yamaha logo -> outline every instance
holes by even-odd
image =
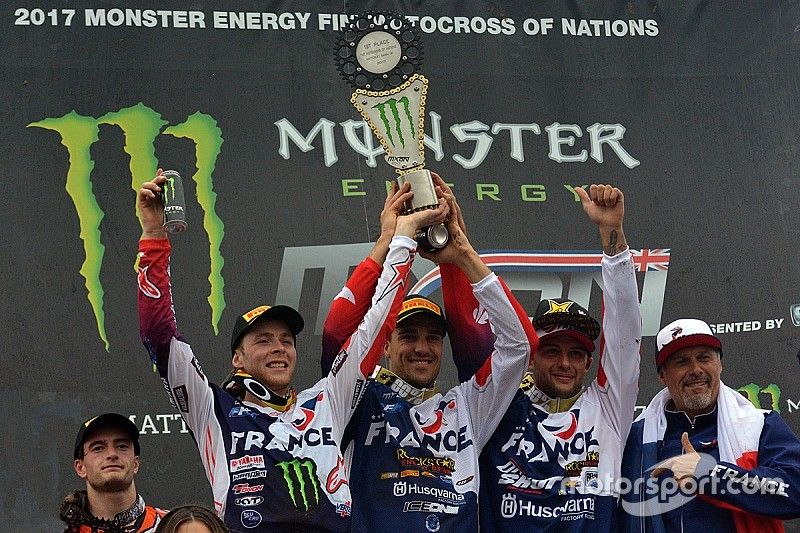
[[[256,506],[260,504],[265,500],[262,496],[247,496],[245,497],[241,497],[236,499],[234,503],[238,506],[248,507]]]

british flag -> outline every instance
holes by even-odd
[[[670,248],[661,248],[659,249],[652,249],[630,250],[634,258],[634,262],[639,272],[654,271],[668,271],[670,256]]]
[[[599,271],[603,253],[595,251],[514,251],[494,250],[479,253],[485,264],[496,272],[511,271],[544,272],[588,272]],[[637,272],[660,271],[668,271],[670,252],[669,248],[657,249],[630,249]],[[441,276],[438,266],[423,276],[410,291],[410,293],[427,295],[436,291],[441,286]]]

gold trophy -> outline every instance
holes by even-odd
[[[439,204],[429,170],[424,168],[424,135],[425,107],[428,81],[419,71],[423,49],[417,31],[400,15],[383,11],[370,11],[355,16],[339,36],[336,47],[336,62],[339,73],[355,88],[350,101],[368,124],[384,149],[386,162],[394,168],[398,175],[396,179],[399,186],[409,181],[414,196],[406,205],[406,213],[435,208]],[[443,248],[449,240],[449,233],[444,224],[422,228],[415,237],[420,246],[430,251]]]

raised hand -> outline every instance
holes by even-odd
[[[662,473],[668,471],[672,471],[673,477],[684,490],[693,486],[696,487],[697,467],[701,457],[693,447],[689,439],[687,432],[684,432],[681,438],[684,454],[666,460],[659,464],[651,473],[651,477],[656,477]]]
[[[600,185],[594,184],[589,187],[588,193],[583,187],[575,189],[581,201],[583,209],[589,218],[599,227],[604,252],[611,257],[624,250],[627,245],[622,226],[624,215],[624,195],[620,189],[611,185]]]
[[[398,216],[395,228],[395,235],[404,235],[413,238],[418,229],[432,225],[444,223],[447,219],[450,209],[449,205],[444,198],[439,198],[439,205],[433,209],[425,209],[411,214]],[[414,193],[407,193],[412,195]]]
[[[144,183],[140,189],[137,196],[137,201],[140,213],[140,220],[143,232],[141,239],[157,239],[166,237],[167,235],[163,228],[164,218],[164,208],[163,201],[161,196],[162,186],[166,181],[166,177],[162,174],[163,170],[159,168],[156,175],[153,180]]]

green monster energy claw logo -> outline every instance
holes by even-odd
[[[392,114],[394,124],[394,128],[398,136],[399,141],[402,147],[405,148],[405,140],[402,131],[402,121],[398,104],[402,104],[405,116],[408,120],[413,140],[416,135],[414,124],[414,119],[410,111],[410,105],[408,97],[404,96],[398,100],[391,98],[372,107],[378,110],[389,141],[394,146],[396,146],[392,132],[392,128],[387,117],[386,110],[387,105]]]
[[[309,494],[307,494],[307,485],[311,486],[308,490],[313,489],[313,505],[319,504],[319,486],[316,473],[316,466],[314,462],[310,460],[303,460],[295,459],[291,461],[286,461],[275,464],[282,469],[284,479],[286,482],[288,491],[295,508],[300,509],[298,502],[298,497],[302,497],[302,504],[306,512],[310,507]]]
[[[752,383],[740,387],[736,390],[743,393],[754,406],[759,409],[770,409],[780,414],[780,403],[781,391],[779,386],[774,383],[762,388],[759,384]],[[762,406],[760,395],[763,393],[769,395],[771,399],[771,403],[763,407]]]
[[[163,189],[164,198],[165,202],[174,201],[175,199],[175,185],[174,187],[175,177],[169,176],[163,186],[162,191]],[[171,198],[169,197],[171,193]]]
[[[93,310],[99,335],[107,351],[110,347],[104,325],[104,291],[100,279],[100,274],[105,248],[101,240],[100,224],[104,215],[93,192],[91,174],[95,164],[91,157],[91,147],[99,138],[100,125],[115,125],[123,131],[125,138],[124,150],[130,157],[131,186],[135,194],[144,182],[152,179],[158,166],[153,144],[159,134],[189,139],[195,143],[196,172],[192,177],[196,184],[197,200],[204,212],[203,226],[208,236],[211,268],[209,276],[210,290],[208,301],[212,311],[212,327],[218,335],[218,324],[225,306],[224,293],[224,280],[221,273],[224,261],[219,250],[224,234],[224,224],[215,212],[216,194],[213,188],[212,176],[223,141],[222,135],[215,118],[197,111],[182,123],[160,130],[167,124],[156,111],[140,103],[131,107],[108,113],[98,118],[80,115],[73,111],[61,117],[44,119],[27,125],[58,132],[69,156],[69,166],[66,179],[66,189],[74,204],[78,216],[85,257],[80,272],[84,278],[89,302]]]

